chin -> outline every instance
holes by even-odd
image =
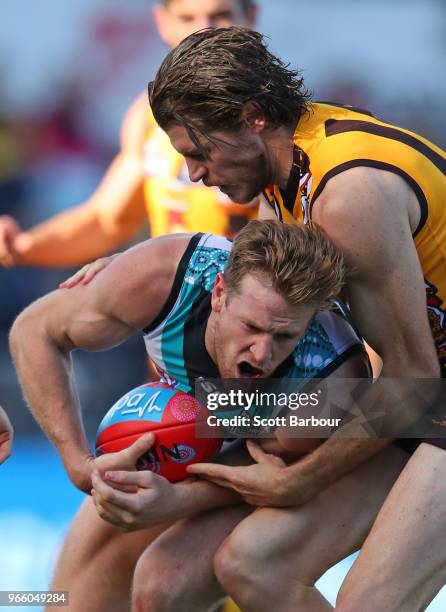
[[[247,194],[241,194],[239,198],[235,198],[235,201],[241,204],[252,204],[254,200],[258,197],[260,192],[254,192],[256,193],[251,192]]]

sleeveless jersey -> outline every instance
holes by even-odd
[[[205,334],[207,321],[211,311],[211,293],[217,273],[225,270],[232,244],[228,239],[211,234],[196,234],[192,238],[179,264],[169,297],[155,321],[143,331],[147,352],[159,371],[164,382],[185,392],[194,393],[194,382],[198,377],[219,378],[218,368],[210,357],[205,346]],[[326,376],[355,352],[364,350],[361,340],[342,314],[330,310],[316,314],[303,337],[299,340],[293,353],[279,367],[272,376],[279,378],[313,378]]]
[[[186,164],[184,158],[174,150],[167,135],[157,125],[149,110],[148,127],[144,149],[144,159],[145,179],[144,190],[147,212],[149,217],[152,236],[174,233],[190,233],[201,231],[232,237],[251,219],[257,218],[258,202],[249,205],[236,205],[224,194],[219,189],[206,187],[201,183],[197,184],[190,181]]]
[[[443,373],[446,373],[446,153],[424,138],[414,133],[376,119],[367,111],[325,103],[313,103],[309,112],[300,118],[294,134],[294,161],[286,191],[282,190],[277,186],[269,186],[263,194],[274,209],[277,217],[284,222],[292,222],[296,219],[306,222],[311,219],[312,211],[328,180],[343,171],[358,166],[366,166],[393,172],[403,178],[413,190],[420,204],[421,218],[413,237],[424,275],[429,319]]]

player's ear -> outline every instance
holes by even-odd
[[[253,130],[254,132],[259,133],[265,129],[266,125],[266,120],[261,108],[256,101],[246,101],[243,106],[240,117],[242,123]]]
[[[227,291],[226,282],[223,273],[218,273],[216,277],[211,297],[211,304],[213,312],[220,312],[225,302],[226,298]]]

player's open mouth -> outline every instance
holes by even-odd
[[[237,366],[237,378],[259,378],[263,376],[263,370],[257,368],[248,362],[246,361],[241,361]]]

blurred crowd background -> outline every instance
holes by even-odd
[[[69,3],[56,0],[2,0],[0,11],[0,214],[11,214],[25,228],[85,199],[94,189],[118,147],[120,122],[128,105],[148,83],[167,50],[158,37],[151,14],[152,0],[78,0]],[[368,109],[381,118],[416,131],[446,148],[445,96],[446,2],[442,0],[314,0],[310,3],[293,0],[257,0],[260,7],[258,29],[271,38],[271,48],[302,71],[316,99],[356,105]],[[0,269],[0,400],[15,426],[19,450],[26,452],[29,438],[38,449],[46,448],[43,437],[35,425],[22,400],[7,349],[7,332],[15,316],[31,301],[49,291],[70,274],[70,270]],[[137,337],[122,347],[103,354],[80,354],[75,357],[78,383],[89,435],[93,435],[102,414],[124,391],[143,382],[146,369],[142,342]],[[0,469],[0,498],[9,499],[5,479],[14,482],[8,463]],[[31,470],[23,456],[16,469]],[[49,450],[47,470],[57,459]]]

